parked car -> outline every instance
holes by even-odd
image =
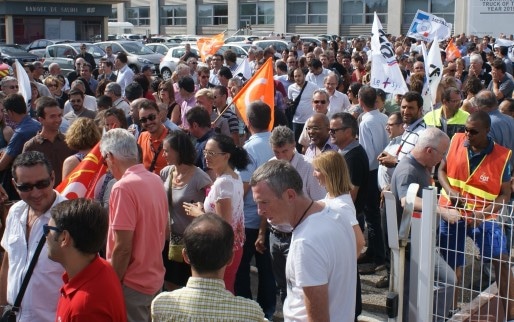
[[[66,39],[57,39],[53,40],[47,39],[39,39],[32,42],[25,47],[27,51],[40,57],[43,57],[45,53],[46,47],[47,47],[54,44],[67,43],[72,43],[77,41]]]
[[[241,58],[243,59],[248,57],[248,52],[242,47],[238,45],[230,44],[231,43],[221,46],[216,53],[223,54],[225,51],[230,50],[237,54],[235,55],[239,58]]]
[[[320,38],[316,37],[311,37],[305,36],[307,37],[300,36],[300,40],[304,43],[308,43],[308,44],[312,43],[316,43],[317,46],[321,46],[321,42]]]
[[[236,35],[238,36],[232,36],[227,38],[224,42],[227,44],[227,43],[238,42],[243,42],[249,44],[253,43],[252,42],[260,39],[260,37],[256,36],[240,35]]]
[[[276,52],[280,53],[285,49],[289,47],[287,42],[282,40],[259,40],[253,42],[253,45],[259,46],[260,48],[265,49],[270,46],[273,46]]]
[[[175,44],[179,45],[182,41],[181,39],[164,36],[156,36],[152,37],[148,40],[152,43],[158,43]]]
[[[202,36],[192,35],[177,35],[172,38],[176,39],[180,39],[183,42],[192,42],[196,43],[198,39],[203,38]],[[207,35],[206,37],[208,37]]]
[[[80,54],[80,45],[84,43],[81,42],[77,42],[73,43],[65,43],[47,46],[43,59],[44,59],[43,65],[47,71],[48,67],[51,63],[58,63],[61,68],[63,75],[67,75],[67,74],[75,69],[74,63],[76,55]],[[105,52],[100,47],[95,44],[85,43],[88,52],[93,55],[94,58],[97,65],[99,65],[100,58],[104,56]]]
[[[25,48],[19,45],[15,44],[0,44],[0,54],[2,61],[10,65],[12,65],[17,59],[21,63],[30,63],[41,59],[36,55],[27,52]]]
[[[158,53],[154,53],[151,49],[143,45],[139,41],[120,40],[118,41],[110,41],[95,43],[104,50],[108,46],[112,46],[112,51],[116,54],[122,52],[126,53],[128,57],[128,65],[135,73],[139,73],[144,65],[150,65],[153,71],[155,72],[159,71],[159,65],[164,56],[164,55]]]
[[[153,52],[158,53],[164,55],[168,54],[167,53],[170,48],[180,46],[180,44],[178,43],[167,43],[161,42],[163,43],[151,43],[144,45],[146,46],[152,50]]]
[[[160,73],[163,79],[166,80],[170,78],[172,74],[175,70],[176,66],[180,60],[180,57],[184,55],[185,51],[185,46],[179,46],[177,47],[173,47],[169,49],[167,54],[164,57],[161,62],[159,68]],[[191,51],[199,57],[201,56],[196,45],[191,45]]]

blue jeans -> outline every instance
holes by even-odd
[[[243,255],[236,275],[235,288],[235,294],[246,298],[253,299],[250,283],[250,263],[254,255],[259,278],[257,300],[263,311],[267,319],[271,321],[276,308],[276,287],[271,264],[271,257],[269,247],[269,232],[267,232],[265,241],[266,249],[263,255],[255,250],[255,241],[257,240],[259,229],[253,229],[245,228],[246,239],[243,248]]]
[[[272,262],[272,266],[273,272],[278,289],[280,293],[280,297],[283,304],[287,294],[287,283],[285,271],[287,257],[289,250],[291,240],[291,236],[287,237],[279,237],[270,232],[270,249]]]

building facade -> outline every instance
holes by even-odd
[[[377,13],[386,32],[397,35],[406,33],[418,9],[435,14],[454,24],[455,33],[465,32],[466,16],[463,12],[468,0],[279,0],[273,1],[255,0],[131,0],[114,6],[109,21],[130,22],[135,26],[134,32],[145,34],[165,34],[169,35],[186,34],[208,35],[226,31],[230,34],[242,29],[246,32],[258,33],[262,33],[333,34],[348,36],[369,35],[375,11]]]
[[[113,4],[129,0],[58,0],[48,1],[42,0],[38,1],[16,0],[9,1],[0,0],[0,42],[25,44],[41,38],[54,39],[88,40],[97,35],[107,35],[107,24],[108,18],[112,13]]]

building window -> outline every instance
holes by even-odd
[[[108,18],[108,21],[111,22],[118,22],[117,9],[118,8],[113,7],[111,11],[111,13]]]
[[[372,24],[374,19],[374,12],[376,12],[382,24],[387,23],[387,14],[388,0],[342,0],[342,9],[341,20],[343,25],[366,24]]]
[[[186,14],[187,12],[186,5],[172,5],[168,6],[161,6],[161,24],[165,26],[168,25],[187,25],[187,19]]]
[[[261,2],[259,3],[248,3],[240,5],[240,20],[250,21],[250,25],[269,24],[274,24],[274,2]]]
[[[131,23],[135,26],[149,26],[150,24],[150,12],[149,7],[136,7],[134,8],[127,8],[126,11],[126,21],[127,21]]]
[[[412,22],[418,9],[426,12],[431,13],[439,17],[444,18],[448,22],[454,24],[455,6],[455,0],[404,0],[403,24],[410,25]]]
[[[219,4],[215,5],[198,5],[198,24],[203,26],[208,25],[224,25],[228,24],[228,4]]]
[[[309,1],[297,2],[289,1],[288,4],[288,24],[327,24],[327,1]]]

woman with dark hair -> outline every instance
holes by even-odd
[[[127,119],[123,110],[116,108],[110,108],[104,111],[103,112],[103,120],[102,124],[104,127],[106,131],[108,131],[115,128],[120,128],[127,129],[128,127]]]
[[[244,227],[243,200],[244,194],[243,183],[240,177],[234,170],[241,170],[245,169],[249,162],[248,154],[244,149],[235,145],[231,137],[219,133],[208,140],[204,150],[204,154],[207,167],[214,171],[216,178],[203,204],[201,203],[184,203],[184,208],[187,214],[191,216],[198,216],[206,212],[213,212],[219,215],[231,225],[234,231],[234,257],[232,263],[226,268],[224,278],[226,289],[233,293],[236,274],[241,260],[245,235]]]
[[[96,93],[95,92],[95,97],[97,97],[97,98],[103,95],[104,95],[105,90],[107,85],[112,82],[111,80],[107,79],[103,78],[105,79],[100,80],[97,86]]]
[[[143,97],[153,101],[156,101],[155,97],[152,94],[149,90],[150,88],[150,83],[148,79],[144,74],[141,73],[136,75],[135,76],[132,80],[140,84],[143,90]]]
[[[175,96],[174,91],[173,84],[172,80],[167,80],[161,82],[158,87],[157,92],[153,94],[157,103],[164,103],[167,107],[167,118],[171,120],[172,112],[178,105],[175,100]]]
[[[351,83],[347,93],[348,98],[349,98],[351,103],[351,107],[349,108],[348,113],[352,114],[355,118],[359,118],[357,117],[364,112],[362,108],[359,104],[358,93],[361,87],[363,86],[362,83],[356,82],[352,82],[354,83]]]
[[[188,135],[181,131],[174,131],[164,139],[163,145],[163,153],[169,165],[161,170],[160,176],[164,183],[164,187],[167,193],[168,198],[170,231],[167,235],[167,240],[163,252],[163,259],[166,270],[165,277],[165,287],[169,291],[185,286],[189,277],[191,276],[191,270],[188,264],[180,261],[181,253],[178,258],[169,259],[169,244],[176,245],[181,245],[184,231],[194,218],[187,215],[182,205],[185,202],[199,202],[203,203],[206,193],[212,182],[208,175],[201,169],[194,165],[196,154],[195,149]]]

